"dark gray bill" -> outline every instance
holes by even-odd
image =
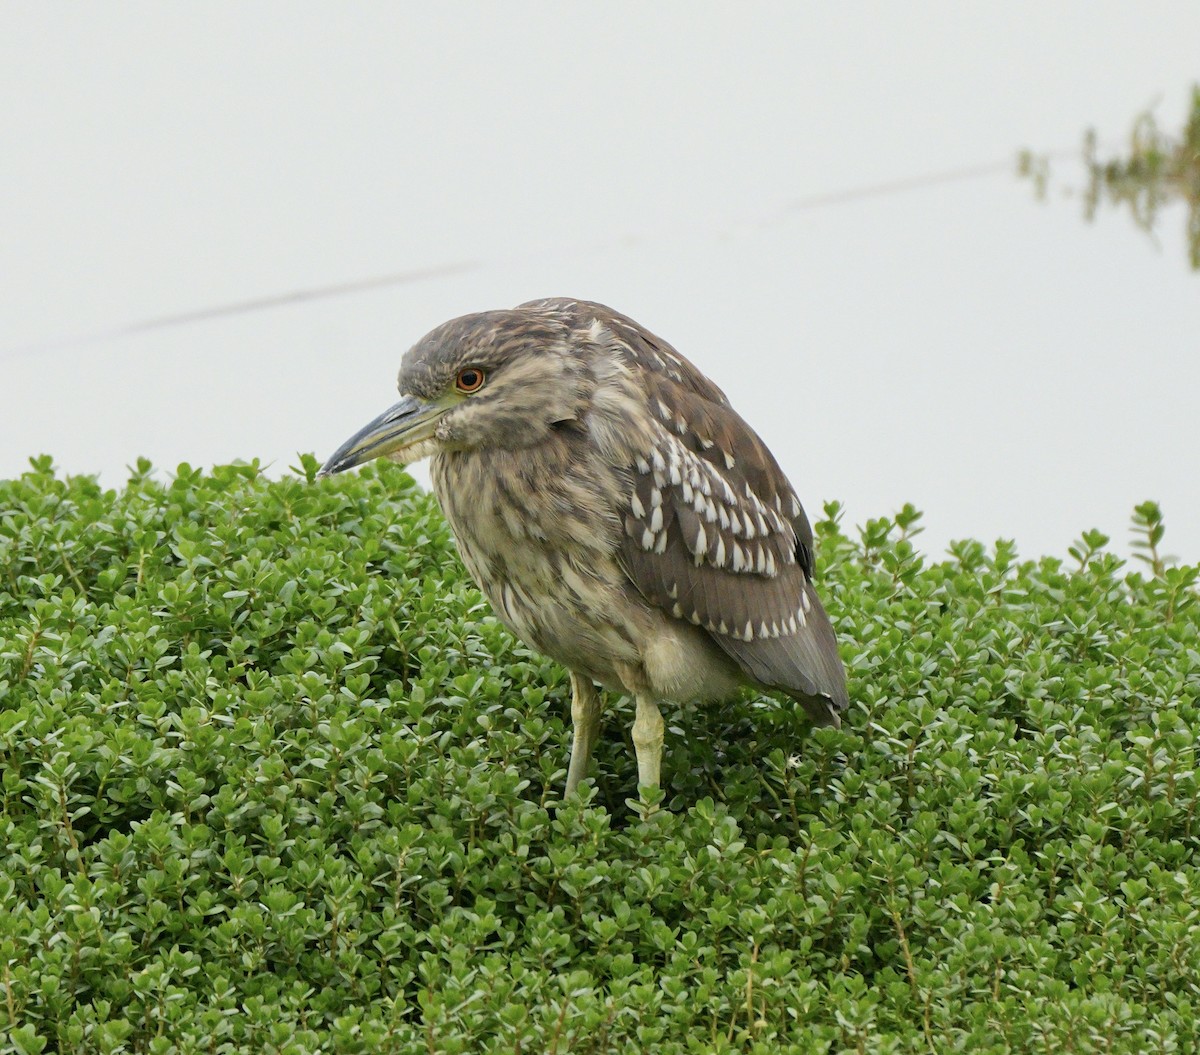
[[[348,440],[329,458],[321,469],[319,475],[324,476],[340,472],[366,462],[410,447],[432,436],[437,420],[447,408],[437,403],[429,403],[412,396],[405,396],[397,403],[375,419]]]

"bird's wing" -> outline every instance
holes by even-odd
[[[653,425],[650,449],[634,453],[628,469],[631,484],[623,514],[622,563],[635,586],[649,601],[675,617],[701,626],[755,683],[793,695],[818,723],[837,723],[837,712],[847,705],[845,677],[832,628],[813,587],[813,534],[801,503],[770,451],[714,384],[669,345],[625,317],[596,305],[597,313],[645,386]]]

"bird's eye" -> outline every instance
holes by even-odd
[[[472,393],[479,390],[483,386],[485,378],[483,371],[477,368],[464,368],[457,374],[455,386],[458,391],[465,393]]]

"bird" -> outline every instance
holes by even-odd
[[[565,795],[576,793],[586,774],[602,721],[601,687],[632,696],[636,709],[631,731],[640,789],[659,787],[664,737],[663,704],[721,703],[751,686],[795,699],[814,725],[838,725],[849,695],[834,630],[814,587],[814,536],[800,500],[769,449],[716,385],[671,345],[617,310],[587,300],[549,298],[458,317],[435,328],[404,354],[397,378],[401,399],[349,438],[319,470],[326,477],[382,456],[406,465],[429,457],[431,482],[466,567],[500,619],[519,639],[569,670],[572,736]]]

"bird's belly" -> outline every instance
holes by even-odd
[[[611,689],[681,702],[726,699],[746,680],[735,665],[699,627],[671,618],[625,588],[621,570],[614,559],[609,567],[590,566],[586,571],[562,561],[548,591],[540,560],[531,558],[528,546],[507,558],[504,577],[487,582],[477,571],[471,545],[460,546],[464,559],[500,619],[524,642],[567,667]]]
[[[580,673],[610,685],[619,666],[637,662],[638,652],[628,619],[627,584],[612,543],[615,497],[607,493],[606,481],[563,465],[558,471],[529,476],[530,459],[502,452],[437,456],[431,466],[434,484],[465,564],[500,619],[526,643]]]
[[[673,618],[650,604],[632,585],[618,561],[601,509],[610,503],[595,484],[586,487],[575,481],[576,493],[558,505],[554,517],[539,518],[544,509],[536,500],[520,506],[499,484],[501,473],[470,472],[472,487],[449,487],[444,464],[434,459],[433,478],[463,561],[500,619],[527,644],[569,668],[609,688],[683,702],[726,698],[745,681],[738,668],[700,628]]]
[[[620,571],[614,562],[611,568],[593,565],[583,570],[557,552],[541,552],[527,542],[499,557],[481,560],[473,545],[459,541],[464,560],[500,619],[524,642],[568,667],[614,688],[620,684],[619,668],[640,662],[632,627],[619,617],[628,609],[618,578]]]

